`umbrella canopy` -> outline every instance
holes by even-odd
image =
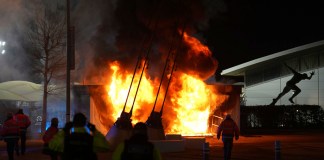
[[[0,100],[6,100],[25,101],[31,102],[34,101],[41,101],[42,99],[43,92],[42,89],[42,85],[26,81],[7,81],[9,82],[4,82],[0,83]]]

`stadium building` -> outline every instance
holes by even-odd
[[[277,97],[286,85],[286,82],[292,78],[293,74],[284,64],[286,64],[295,70],[300,73],[305,73],[309,76],[311,71],[315,71],[314,75],[309,81],[308,79],[300,81],[297,85],[301,90],[301,91],[294,99],[295,104],[306,105],[315,105],[324,106],[324,40],[315,42],[279,52],[244,63],[227,69],[222,71],[221,75],[230,77],[237,76],[244,77],[244,85],[241,97],[241,101],[242,105],[250,106],[259,105],[267,105],[271,104],[272,100]],[[279,99],[275,105],[291,105],[289,99],[292,95],[294,91],[291,91]]]

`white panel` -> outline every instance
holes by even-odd
[[[276,98],[281,91],[282,91],[286,84],[286,82],[292,78],[292,75],[278,79],[257,85],[245,88],[246,101],[246,105],[267,105],[271,103],[273,98]],[[298,104],[317,105],[321,105],[324,109],[324,68],[320,68],[315,70],[315,74],[311,80],[303,80],[296,85],[301,89],[301,93],[294,98],[294,102]],[[291,90],[290,92],[283,96],[275,105],[292,105],[288,100],[293,94]],[[310,71],[306,72],[303,72],[309,75]]]
[[[277,79],[277,80],[266,82],[268,83],[265,83],[246,88],[246,105],[266,105],[271,103],[273,98],[277,96],[277,95],[280,91],[280,79]]]

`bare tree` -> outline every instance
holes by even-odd
[[[43,84],[43,98],[42,119],[41,130],[43,134],[46,126],[47,114],[47,99],[49,94],[52,94],[55,89],[52,84],[54,79],[65,79],[66,57],[65,51],[66,41],[66,22],[64,14],[57,13],[60,11],[50,12],[45,9],[41,9],[36,11],[36,17],[28,33],[27,32],[29,42],[30,42],[32,50],[30,54],[31,58],[33,62],[32,66],[34,73],[38,74],[42,78]]]

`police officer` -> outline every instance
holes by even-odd
[[[19,147],[19,142],[17,142],[16,149],[17,155],[19,155],[19,149],[20,149],[22,155],[24,155],[26,147],[26,140],[27,128],[30,126],[31,122],[28,116],[23,113],[23,109],[19,109],[17,113],[15,114],[14,118],[18,124],[19,126],[19,131],[20,139],[21,143],[20,148]]]
[[[9,160],[13,160],[14,158],[14,152],[15,146],[19,139],[19,127],[17,123],[13,118],[13,114],[8,112],[6,121],[4,123],[3,127],[1,131],[1,135],[3,136],[4,140],[7,144],[7,152]]]
[[[96,160],[97,158],[96,152],[105,152],[109,151],[109,144],[107,140],[106,142],[105,136],[96,130],[95,126],[87,122],[85,115],[81,113],[78,113],[74,115],[73,122],[66,123],[64,128],[61,132],[60,130],[49,143],[49,148],[54,151],[61,152],[63,160]]]
[[[148,141],[147,127],[145,123],[141,122],[138,122],[134,127],[130,139],[126,140],[122,143],[118,145],[115,151],[114,151],[112,159],[115,160],[161,160],[161,156],[159,151],[152,143]]]
[[[217,133],[217,138],[219,141],[221,134],[222,136],[223,145],[224,155],[224,160],[230,160],[231,158],[231,153],[233,145],[233,140],[234,136],[236,141],[237,140],[239,139],[239,129],[237,125],[233,119],[232,119],[230,114],[227,114],[225,118],[221,123],[218,128]]]

